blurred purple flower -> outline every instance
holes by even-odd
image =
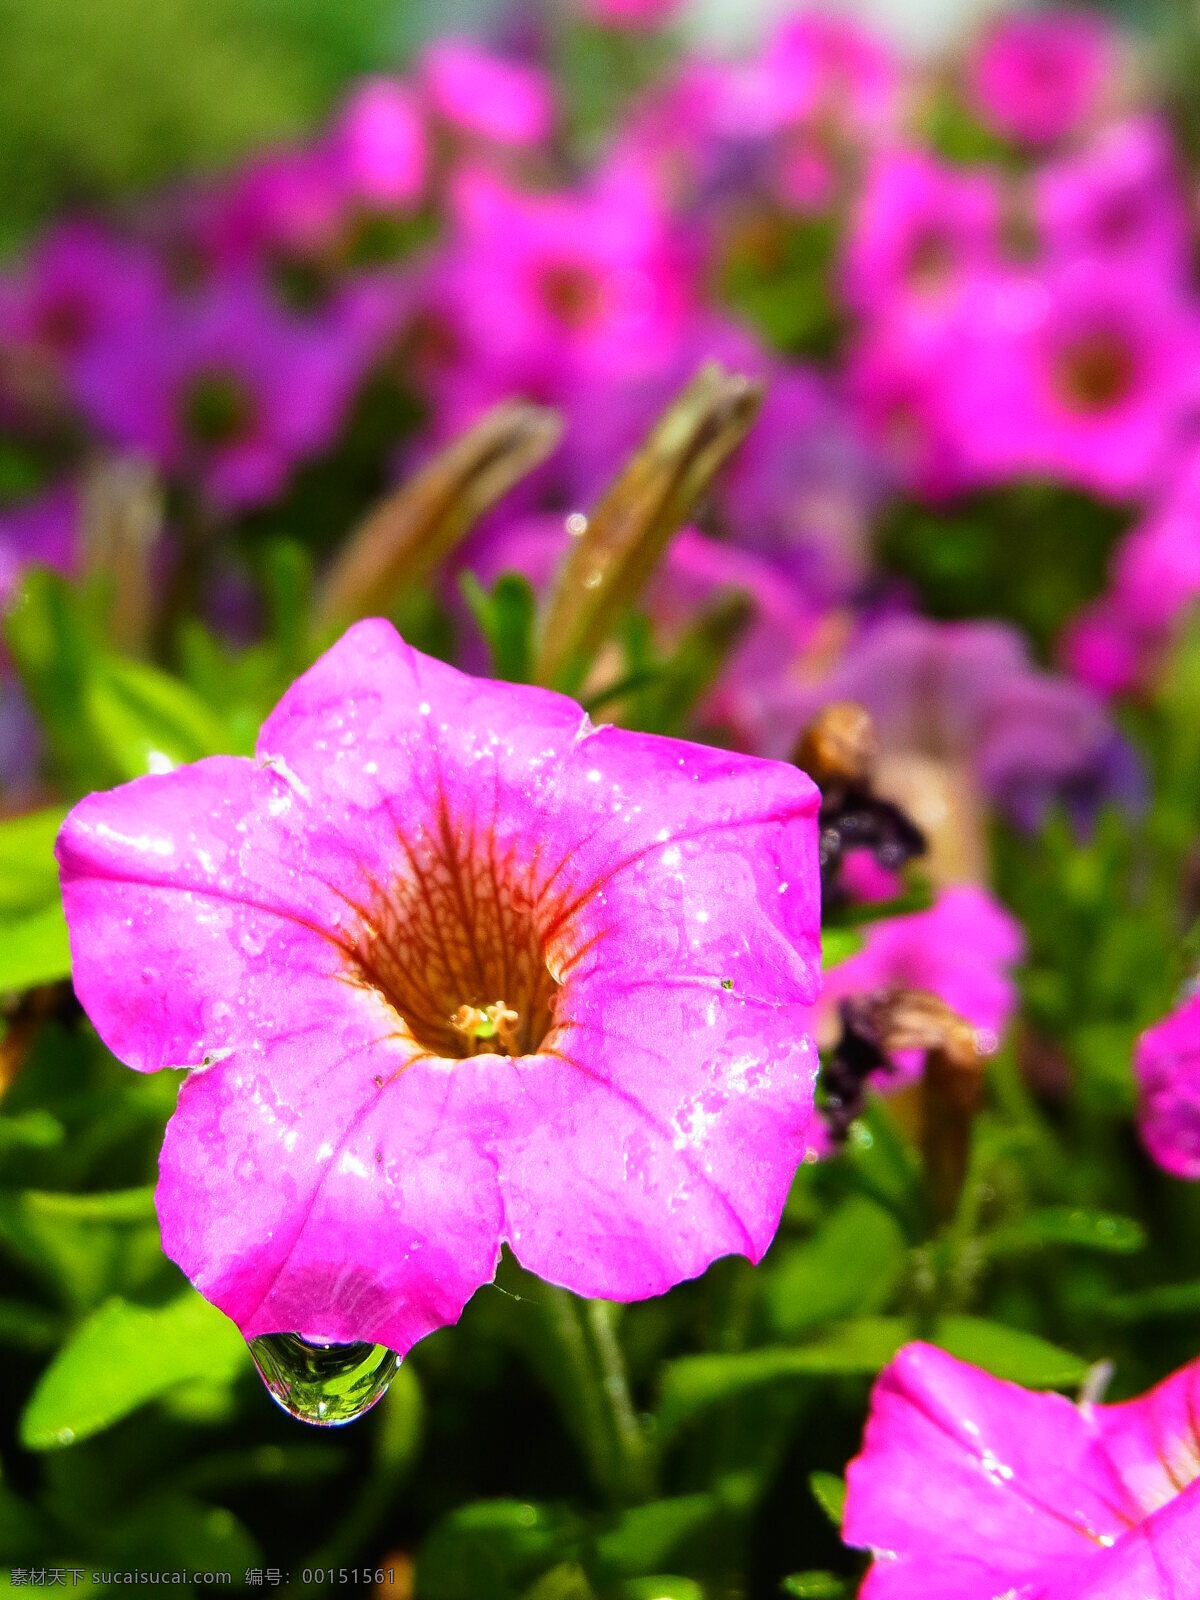
[[[945,370],[946,398],[957,417],[967,469],[983,482],[1007,481],[1015,476],[1054,477],[1107,498],[1123,499],[1148,491],[1165,468],[1178,431],[1192,401],[1197,345],[1196,311],[1173,286],[1147,279],[1145,272],[1090,259],[1044,275],[1000,274],[979,281],[962,300],[956,322],[956,361]]]
[[[79,506],[76,491],[67,485],[49,490],[33,500],[14,506],[0,508],[0,612],[13,600],[24,570],[31,565],[47,565],[65,573],[73,571],[78,558]]]
[[[810,714],[832,700],[854,700],[872,712],[884,750],[969,761],[983,790],[1020,827],[1035,827],[1053,802],[1064,804],[1082,825],[1108,800],[1136,806],[1142,795],[1140,768],[1097,700],[1081,685],[1034,668],[1022,637],[1007,624],[983,622],[941,623],[913,616],[885,618],[859,633],[824,680],[809,689]]]
[[[1059,1395],[1035,1393],[987,1374],[927,1344],[905,1346],[876,1382],[862,1452],[848,1467],[843,1536],[850,1545],[871,1549],[876,1557],[860,1593],[863,1600],[1175,1600],[1200,1592],[1200,1362],[1186,1366],[1142,1397],[1119,1405],[1074,1404]]]
[[[363,372],[364,342],[359,324],[328,319],[300,324],[286,316],[255,283],[222,279],[205,294],[170,306],[168,311],[93,349],[79,371],[80,399],[94,427],[121,447],[145,452],[166,474],[196,479],[215,504],[228,510],[257,505],[278,496],[298,462],[332,442]]]
[[[1184,182],[1169,130],[1159,119],[1147,115],[1104,129],[1088,144],[1040,167],[1032,179],[1035,224],[1041,254],[1055,267],[1084,256],[1121,264],[1168,283],[1183,283],[1189,271],[1190,227]]]

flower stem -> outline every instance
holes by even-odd
[[[561,1288],[542,1284],[538,1298],[545,1314],[544,1327],[557,1359],[558,1383],[551,1381],[585,1455],[596,1486],[615,1503],[643,1501],[651,1492],[650,1458],[647,1443],[632,1400],[623,1352],[617,1335],[612,1304],[604,1301],[582,1299]]]

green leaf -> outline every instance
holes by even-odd
[[[1125,1294],[1105,1297],[1101,1308],[1106,1315],[1119,1322],[1130,1323],[1162,1317],[1169,1318],[1179,1316],[1191,1318],[1200,1313],[1200,1279],[1187,1282],[1153,1286]]]
[[[827,1571],[808,1571],[789,1575],[782,1580],[781,1590],[784,1595],[802,1600],[840,1600],[847,1592],[846,1581]]]
[[[576,1519],[564,1509],[508,1499],[476,1502],[454,1511],[437,1525],[421,1549],[417,1565],[416,1592],[425,1600],[477,1600],[486,1595],[491,1600],[513,1600],[549,1567],[576,1558],[580,1530]]]
[[[7,820],[0,825],[0,991],[18,990],[68,977],[70,961],[66,926],[62,911],[54,843],[66,809],[54,807]]]
[[[840,1204],[808,1242],[789,1247],[777,1243],[765,1278],[764,1297],[772,1330],[779,1337],[793,1337],[825,1321],[883,1310],[890,1299],[905,1265],[905,1235],[891,1212],[867,1196],[855,1195]],[[854,1261],[854,1271],[847,1271],[848,1261]]]
[[[912,1335],[912,1325],[902,1317],[871,1317],[829,1327],[819,1340],[796,1347],[771,1346],[734,1354],[709,1353],[680,1358],[665,1365],[659,1413],[660,1434],[669,1435],[699,1411],[756,1387],[786,1379],[854,1375],[874,1376],[894,1355],[901,1344]]]
[[[822,968],[827,971],[837,966],[859,952],[865,943],[865,936],[857,927],[823,926],[821,930],[821,948]]]
[[[1065,1245],[1119,1254],[1135,1253],[1146,1245],[1145,1231],[1135,1220],[1115,1214],[1070,1207],[1052,1207],[1034,1211],[983,1236],[979,1242],[991,1257],[1018,1256],[1051,1245]]]
[[[627,1581],[620,1591],[621,1600],[705,1600],[705,1589],[695,1580],[687,1577],[663,1574],[638,1578]]]
[[[61,1144],[65,1135],[65,1130],[61,1122],[48,1111],[32,1110],[10,1117],[0,1116],[0,1153],[14,1149],[46,1150]]]
[[[20,1438],[27,1449],[44,1450],[72,1444],[108,1427],[181,1384],[200,1379],[230,1382],[249,1366],[245,1344],[232,1322],[192,1291],[161,1307],[143,1308],[118,1299],[110,1300],[77,1329],[39,1380],[20,1420]]]
[[[27,575],[19,600],[6,617],[5,628],[13,660],[64,775],[79,792],[101,787],[229,748],[230,735],[223,720],[186,685],[155,666],[115,655],[104,644],[95,615],[95,597],[90,591],[76,590],[59,575],[36,569]]]
[[[472,573],[464,572],[460,578],[460,589],[489,648],[492,676],[512,682],[527,682],[531,679],[534,623],[536,607],[534,592],[526,579],[515,571],[498,576],[490,592],[484,589]]]
[[[843,1523],[846,1492],[845,1480],[833,1473],[817,1470],[809,1475],[809,1487],[814,1497],[835,1528],[840,1531]]]
[[[84,710],[99,742],[124,779],[130,779],[169,765],[185,764],[228,748],[229,734],[220,718],[181,681],[146,663],[111,657],[97,661],[85,695]]]
[[[663,1499],[627,1510],[610,1531],[600,1536],[596,1544],[597,1554],[604,1565],[619,1574],[634,1575],[665,1564],[685,1541],[690,1541],[711,1523],[719,1508],[718,1498],[712,1494],[698,1493],[690,1495]]]
[[[1079,1384],[1090,1370],[1088,1362],[1033,1334],[984,1319],[968,1316],[945,1316],[936,1322],[933,1341],[952,1355],[981,1367],[995,1376],[1034,1388],[1065,1388]]]
[[[162,1272],[163,1262],[151,1188],[146,1188],[88,1195],[77,1195],[28,1189],[0,1191],[0,1241],[76,1313],[89,1310],[101,1299],[114,1292],[127,1292],[143,1285]]]
[[[546,1573],[524,1592],[521,1600],[595,1600],[595,1594],[582,1567],[577,1562],[564,1562]]]

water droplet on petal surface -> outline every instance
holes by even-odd
[[[294,1334],[263,1335],[249,1341],[249,1349],[271,1397],[294,1418],[316,1426],[335,1426],[351,1422],[367,1412],[385,1393],[400,1363],[397,1354],[386,1346],[363,1341],[345,1344],[324,1344],[307,1341]]]

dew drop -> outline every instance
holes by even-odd
[[[352,1421],[363,1415],[384,1395],[397,1369],[400,1357],[386,1346],[363,1341],[345,1344],[324,1344],[307,1341],[294,1334],[263,1335],[248,1341],[251,1354],[269,1393],[279,1406],[298,1420],[317,1426],[338,1426]]]

